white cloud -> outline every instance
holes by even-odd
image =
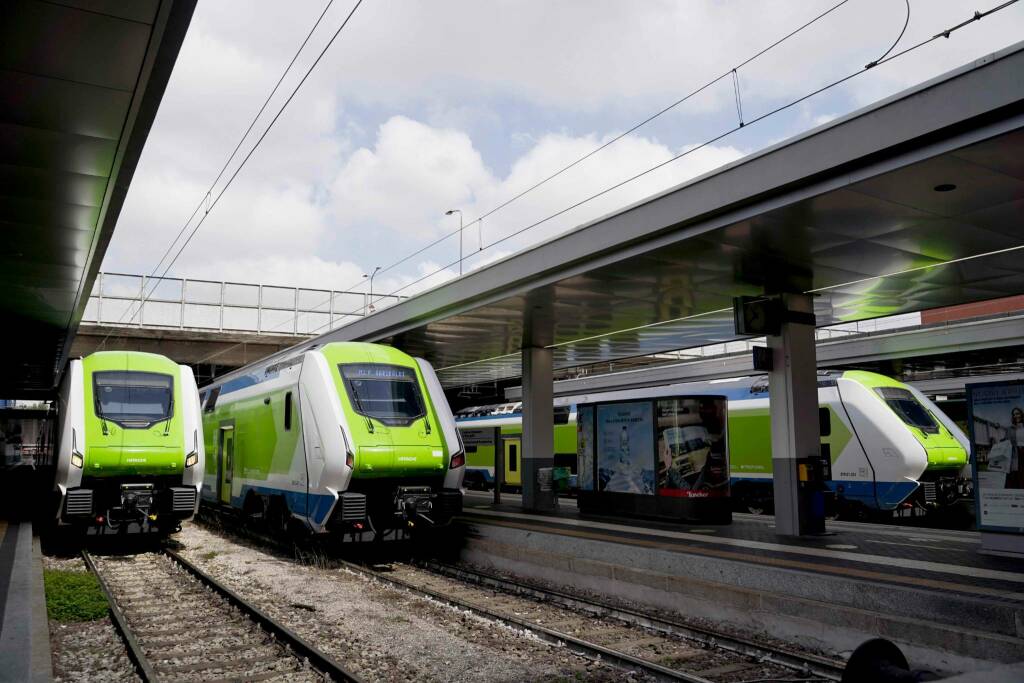
[[[391,263],[458,225],[442,211],[460,207],[468,222],[555,171],[714,74],[721,73],[832,4],[834,0],[754,2],[583,0],[528,5],[510,0],[421,3],[377,0],[364,4],[211,215],[174,270],[187,275],[289,285],[342,288],[357,283],[372,264]],[[323,0],[254,4],[221,0],[199,4],[104,263],[104,269],[147,273],[200,198],[322,8]],[[746,118],[863,65],[885,51],[903,24],[903,5],[885,0],[857,0],[739,72]],[[483,222],[486,245],[676,154],[704,135],[683,136],[696,114],[731,125],[735,118],[731,83],[727,80],[679,109],[658,132],[641,129]],[[1024,27],[1024,3],[850,82],[841,95],[803,103],[796,126],[808,128],[1017,40]],[[478,267],[728,162],[790,130],[746,128],[743,149],[726,145],[702,148],[641,179],[469,259],[463,269]],[[966,18],[973,10],[954,0],[917,1],[901,48]],[[449,241],[375,280],[375,291],[391,291],[451,263],[459,252],[456,240]],[[352,5],[337,1],[269,109],[274,112]],[[409,288],[418,291],[454,275],[450,269]],[[477,225],[464,234],[467,255],[477,248]]]
[[[332,199],[338,224],[344,226],[371,224],[386,226],[406,235],[429,237],[438,230],[440,215],[449,207],[463,205],[481,188],[494,182],[481,157],[466,134],[455,130],[434,128],[398,115],[381,126],[373,149],[360,148],[351,155],[332,183]]]

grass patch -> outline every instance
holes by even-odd
[[[45,590],[48,618],[60,622],[81,622],[99,619],[107,615],[109,606],[96,577],[90,572],[44,569]]]
[[[199,557],[206,561],[210,561],[217,557],[220,553],[216,551],[209,551],[201,554]]]

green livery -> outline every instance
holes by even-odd
[[[295,349],[223,377],[202,390],[207,458],[203,497],[211,503],[229,505],[282,529],[296,522],[315,532],[381,530],[419,522],[445,523],[461,505],[461,482],[466,460],[451,413],[431,366],[394,348],[374,344],[339,342],[313,347]]]
[[[203,441],[197,388],[191,370],[157,354],[110,350],[71,361],[63,379],[58,400],[59,421],[57,470],[55,492],[59,499],[57,516],[61,523],[87,527],[94,533],[149,531],[171,531],[196,512],[204,465]]]

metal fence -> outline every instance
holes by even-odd
[[[406,297],[358,292],[297,288],[266,285],[177,278],[153,278],[138,275],[100,272],[83,315],[83,322],[114,326],[253,332],[258,334],[301,335],[319,334],[393,304]]]

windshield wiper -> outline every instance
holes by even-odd
[[[97,415],[101,421],[102,433],[104,436],[108,436],[109,432],[106,419],[103,414],[100,402],[98,398],[94,402],[94,408]]]
[[[431,427],[428,414],[424,414],[423,418],[425,426],[425,434],[430,435],[431,433]]]
[[[372,423],[372,419],[368,416],[364,415],[364,418],[366,422],[369,433],[374,433],[374,427]]]
[[[173,395],[170,400],[167,412],[167,418],[165,424],[165,428],[163,436],[167,436],[169,433],[170,423],[173,416]]]

